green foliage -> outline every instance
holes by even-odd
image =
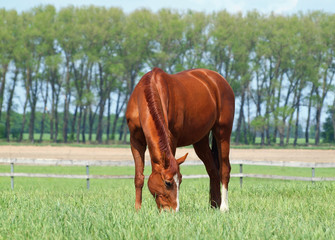
[[[2,123],[0,123],[0,138],[5,138],[6,136],[5,131],[6,133],[6,129],[4,124]]]
[[[264,130],[266,127],[266,121],[265,117],[259,116],[257,117],[256,117],[252,120],[251,124],[252,128],[256,129],[254,130],[257,131],[264,131]]]
[[[12,10],[0,9],[0,93],[1,122],[6,118],[3,109],[13,103],[8,99],[8,90],[14,89],[13,74],[18,73],[14,97],[13,111],[27,113],[24,132],[42,133],[41,124],[42,117],[41,106],[47,98],[46,107],[48,111],[43,132],[49,133],[51,120],[58,114],[59,140],[63,140],[63,123],[71,139],[75,139],[72,128],[73,109],[87,109],[86,114],[81,119],[81,124],[86,121],[85,131],[91,129],[94,134],[99,126],[106,133],[106,106],[111,96],[114,111],[111,116],[122,116],[126,105],[126,101],[141,76],[154,67],[159,67],[167,72],[172,73],[192,68],[208,68],[222,74],[232,86],[237,100],[242,110],[237,109],[235,119],[244,123],[245,131],[239,130],[237,137],[252,142],[257,133],[277,137],[279,131],[281,138],[294,135],[291,127],[297,117],[296,112],[311,100],[312,115],[316,108],[322,112],[323,106],[329,95],[334,94],[333,54],[335,47],[334,14],[322,12],[299,13],[285,16],[272,13],[268,15],[253,11],[244,15],[240,13],[234,14],[224,11],[210,13],[164,9],[154,12],[147,9],[139,9],[127,14],[118,8],[109,8],[93,6],[81,7],[71,6],[58,10],[52,5],[42,5],[20,13]],[[12,139],[16,139],[22,126],[22,115],[13,112],[10,121]],[[310,116],[322,127],[320,115]],[[319,129],[313,129],[309,136],[319,136]],[[77,121],[74,125],[75,130],[80,126]],[[121,126],[119,122],[117,131],[122,131]],[[27,99],[26,109],[21,109]],[[18,92],[18,85],[24,87]],[[35,119],[34,130],[32,124]]]
[[[323,130],[322,134],[323,140],[325,143],[333,143],[335,142],[334,135],[334,127],[332,117],[333,114],[332,111],[328,111],[328,115],[324,124],[323,125]]]

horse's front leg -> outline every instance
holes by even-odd
[[[146,147],[146,145],[135,139],[131,137],[131,149],[135,164],[135,179],[134,179],[136,195],[135,202],[135,209],[138,210],[141,208],[142,198],[142,190],[144,183],[144,178],[145,178],[143,173],[144,169],[144,163],[145,159],[144,159]]]

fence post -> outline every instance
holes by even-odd
[[[90,187],[89,171],[89,166],[87,163],[86,167],[87,181],[87,189],[91,188]]]
[[[240,180],[240,188],[242,188],[243,181],[243,177],[241,175]],[[240,174],[244,173],[243,172],[243,164],[240,164]]]
[[[13,191],[14,187],[14,174],[13,176],[14,172],[14,162],[11,162],[11,188]]]
[[[313,179],[315,176],[315,169],[316,168],[312,167],[312,183],[314,183]]]

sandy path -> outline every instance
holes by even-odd
[[[0,158],[6,158],[53,159],[76,160],[83,160],[118,161],[132,161],[132,156],[129,148],[107,148],[75,147],[65,147],[43,146],[0,146]],[[283,149],[231,149],[231,160],[278,161],[291,161],[314,162],[335,162],[335,150],[305,150]],[[188,152],[189,154],[187,160],[195,161],[199,160],[192,148],[182,148],[177,150],[176,156],[179,157]],[[146,160],[150,159],[148,153],[146,153]]]

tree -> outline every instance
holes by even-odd
[[[3,8],[0,11],[1,20],[0,21],[2,32],[1,30],[0,37],[1,41],[0,48],[0,63],[2,66],[0,77],[1,81],[0,90],[0,121],[4,100],[4,91],[6,87],[9,94],[7,105],[6,120],[5,127],[6,125],[5,135],[8,141],[10,141],[11,123],[11,117],[13,102],[15,91],[16,86],[18,81],[19,69],[17,65],[20,61],[18,57],[20,50],[20,44],[18,43],[20,38],[20,28],[21,24],[20,21],[20,17],[16,11],[10,11],[6,12]],[[6,81],[8,70],[10,70],[11,65],[13,69],[13,75],[11,83]]]
[[[4,95],[6,84],[6,78],[10,62],[13,58],[13,53],[16,47],[15,34],[17,33],[16,28],[16,24],[18,20],[18,16],[16,11],[7,11],[4,9],[0,9],[0,30],[1,28],[0,35],[0,119],[1,121],[2,109],[4,101]]]
[[[239,143],[240,141],[242,126],[243,128],[244,143],[247,144],[248,143],[248,139],[247,135],[248,131],[247,126],[245,123],[245,115],[244,111],[246,102],[249,95],[250,84],[252,79],[252,67],[250,64],[253,52],[254,52],[257,39],[257,27],[259,19],[259,15],[254,13],[249,13],[245,19],[240,19],[236,24],[240,27],[240,31],[236,32],[234,37],[233,35],[234,43],[232,46],[232,54],[234,59],[232,67],[233,79],[238,82],[240,92],[236,92],[236,96],[240,96],[240,107],[235,136],[235,143]],[[250,122],[248,122],[248,127],[250,126]]]
[[[153,34],[152,39],[150,39],[152,47],[150,54],[148,56],[148,64],[150,68],[158,67],[170,73],[176,72],[176,66],[181,63],[178,61],[182,58],[181,55],[184,56],[183,51],[185,51],[184,44],[185,24],[180,13],[169,9],[162,9],[156,14],[149,13],[158,20],[153,22]]]
[[[324,124],[323,125],[323,130],[321,134],[322,138],[323,138],[323,142],[328,143],[334,143],[335,141],[334,121],[333,123],[334,115],[335,115],[333,109],[331,108],[327,111],[328,115]]]
[[[332,107],[330,109],[331,117],[333,128],[333,137],[335,140],[335,96],[334,99]]]
[[[39,91],[43,84],[47,86],[50,84],[44,81],[45,77],[43,73],[44,72],[43,67],[45,61],[45,57],[53,53],[54,47],[54,32],[53,30],[56,12],[55,7],[48,5],[44,7],[38,7],[33,9],[31,13],[27,15],[28,18],[32,18],[32,24],[27,26],[29,30],[28,36],[26,36],[29,40],[27,46],[28,50],[31,54],[27,60],[27,70],[26,79],[29,85],[30,94],[29,95],[29,102],[31,110],[29,128],[29,141],[34,142],[35,115],[36,109],[36,105],[39,98]],[[45,118],[45,113],[47,101],[48,87],[46,87],[46,91],[44,97],[44,116]],[[44,120],[42,123],[42,127],[44,127]],[[43,134],[42,132],[41,138]]]
[[[89,7],[67,7],[58,11],[52,6],[40,6],[20,14],[0,8],[0,121],[3,126],[8,140],[11,132],[20,130],[18,140],[22,140],[23,134],[29,132],[29,140],[34,142],[34,134],[39,133],[42,141],[43,134],[50,131],[51,141],[69,141],[86,142],[86,133],[90,142],[96,141],[101,144],[105,132],[108,138],[114,139],[116,131],[120,133],[119,141],[127,139],[127,127],[123,113],[129,96],[142,75],[154,67],[159,67],[171,74],[185,69],[202,67],[214,70],[224,76],[234,89],[236,100],[235,132],[233,136],[236,143],[255,141],[256,135],[261,137],[261,145],[274,143],[279,135],[281,145],[287,144],[291,136],[296,146],[301,129],[301,109],[307,109],[307,117],[305,135],[307,145],[311,136],[315,137],[315,144],[319,143],[324,105],[329,103],[327,99],[334,97],[335,79],[335,14],[319,12],[301,13],[287,16],[274,14],[266,15],[253,11],[246,14],[232,14],[225,11],[220,11],[209,14],[193,11],[181,12],[176,10],[164,9],[154,13],[146,9],[137,10],[125,15],[119,8]],[[18,105],[20,114],[16,113]]]
[[[122,78],[126,80],[127,91],[126,94],[126,101],[127,101],[134,88],[141,71],[143,70],[147,61],[152,48],[153,27],[155,20],[154,16],[149,10],[143,9],[141,10],[136,10],[129,15],[128,15],[124,24],[123,32],[120,47],[117,54],[118,54],[121,60],[121,63],[124,68],[125,72],[123,74]],[[121,133],[119,137],[123,137],[125,142],[127,134],[127,127],[125,123],[125,116],[123,119],[123,125],[121,126],[123,135]]]
[[[235,40],[229,36],[234,36],[234,31],[238,31],[238,27],[235,21],[242,16],[228,14],[230,13],[226,11],[221,11],[212,15],[212,26],[209,31],[210,39],[209,58],[211,68],[219,73],[226,78],[231,85],[235,92],[238,91],[239,84],[238,86],[232,77],[232,63],[233,59],[232,52],[232,46]]]
[[[56,30],[57,35],[56,36],[57,43],[60,47],[65,58],[65,71],[63,76],[61,85],[64,90],[64,96],[63,135],[63,141],[67,143],[68,132],[69,114],[69,110],[71,99],[71,74],[72,76],[71,64],[75,55],[78,51],[81,45],[80,40],[81,35],[78,31],[78,22],[77,11],[73,6],[71,7],[61,9],[57,16],[55,24]],[[58,125],[58,121],[54,124]]]

